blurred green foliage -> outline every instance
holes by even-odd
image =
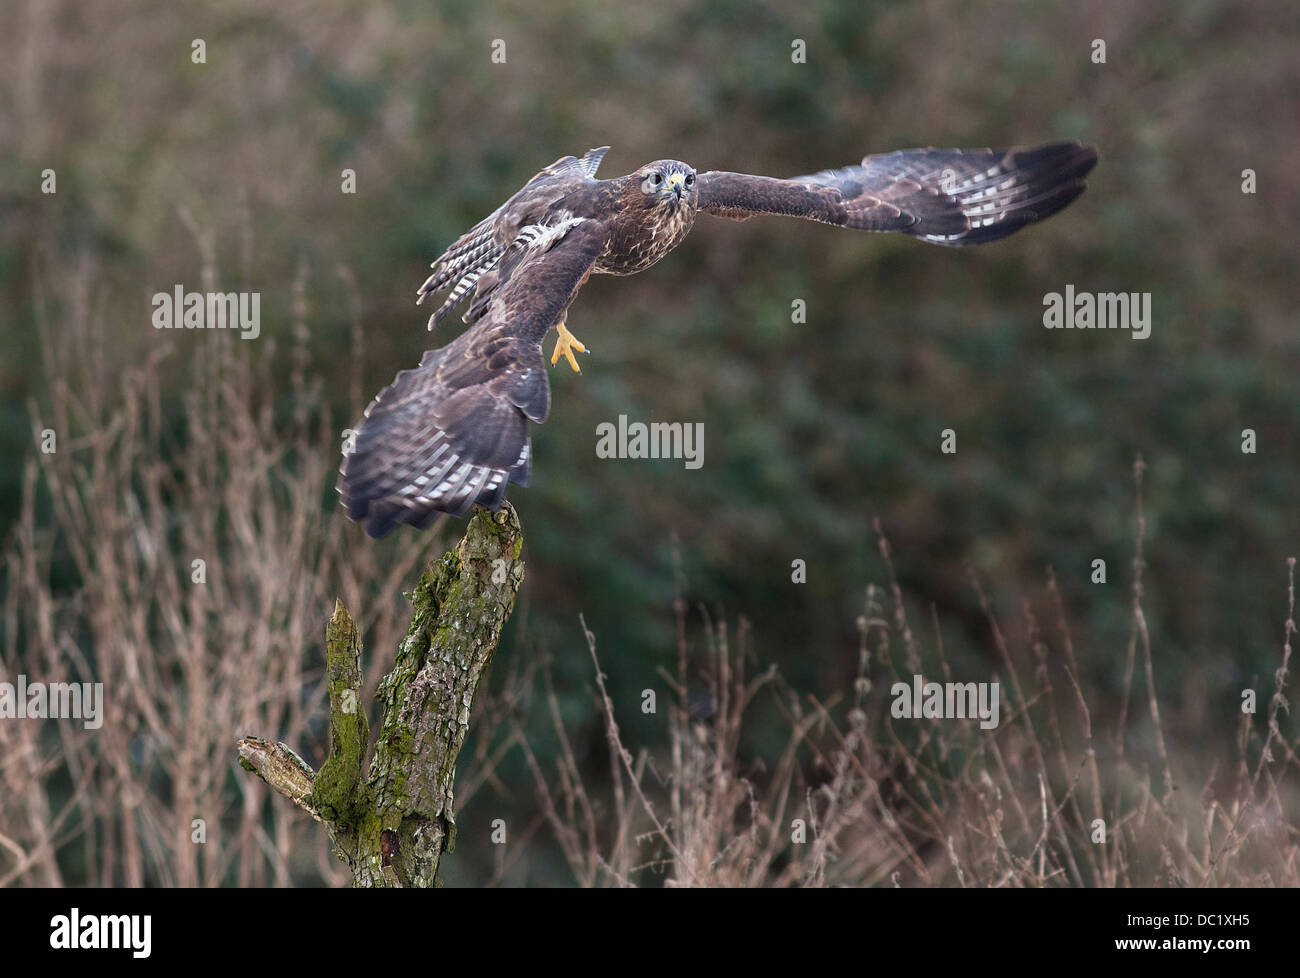
[[[359,365],[367,398],[460,326],[454,320],[431,339],[413,297],[431,258],[555,157],[610,143],[603,176],[668,156],[699,166],[789,176],[912,145],[1012,145],[1072,137],[1098,145],[1102,157],[1085,195],[1063,214],[995,246],[963,251],[776,220],[732,224],[702,217],[688,243],[646,275],[592,280],[573,307],[569,325],[594,351],[581,376],[554,370],[552,419],[535,433],[534,486],[511,493],[527,533],[524,620],[503,655],[555,654],[567,714],[598,737],[577,613],[586,613],[632,740],[653,741],[656,727],[633,706],[671,657],[673,596],[752,620],[758,659],[778,663],[793,687],[826,696],[853,676],[865,584],[884,579],[871,524],[879,516],[895,550],[902,584],[926,622],[933,605],[956,669],[986,674],[996,663],[966,569],[977,572],[1013,640],[1022,641],[1021,598],[1039,603],[1047,565],[1057,570],[1090,681],[1103,691],[1119,687],[1127,637],[1135,454],[1147,459],[1147,616],[1173,704],[1189,681],[1208,682],[1215,711],[1231,710],[1241,684],[1272,673],[1281,641],[1286,557],[1300,549],[1295,226],[1300,218],[1297,9],[1291,2],[869,3],[511,2],[65,3],[20,0],[0,10],[0,74],[15,97],[0,106],[0,458],[0,530],[15,518],[22,461],[33,450],[28,406],[45,392],[32,322],[84,303],[109,325],[101,369],[108,375],[166,342],[183,358],[197,345],[150,329],[148,296],[179,283],[198,289],[203,259],[180,211],[212,238],[221,286],[262,292],[263,356],[287,356],[294,278],[305,269],[313,372],[331,392],[339,431],[354,420],[349,375]],[[1065,286],[1153,293],[1153,335],[1043,330],[1042,297]],[[616,417],[704,422],[705,466],[595,458],[595,427]],[[343,267],[356,279],[366,352],[354,365]],[[374,544],[357,529],[357,546],[403,548],[408,530]],[[941,429],[957,430],[957,456],[938,452]],[[39,194],[42,169],[57,170],[58,195]],[[1088,582],[1093,558],[1107,560],[1109,584]],[[340,194],[342,168],[356,170],[358,194]],[[1259,194],[1240,192],[1242,169],[1257,170]],[[344,518],[323,486],[320,519]],[[1193,749],[1203,732],[1189,726],[1170,739]],[[808,323],[790,324],[791,300],[807,301]],[[793,559],[807,560],[808,584],[791,584]],[[1093,38],[1107,39],[1107,63],[1089,60]],[[1239,449],[1245,427],[1258,432],[1258,454]],[[807,64],[791,63],[792,39],[807,41]],[[191,63],[192,39],[206,40],[207,64]],[[505,40],[506,64],[490,60],[493,39]]]

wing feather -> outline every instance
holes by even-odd
[[[448,346],[426,352],[418,368],[403,371],[370,405],[342,465],[339,491],[350,518],[364,522],[371,536],[383,536],[399,523],[425,527],[440,511],[462,516],[474,503],[499,508],[509,481],[525,483],[532,465],[528,421],[542,423],[549,413],[550,390],[540,346],[548,330],[560,322],[603,249],[606,237],[599,222],[571,220],[522,233],[502,256],[488,295],[479,295],[476,322]]]
[[[919,149],[865,157],[861,164],[784,180],[716,171],[698,177],[700,209],[717,216],[740,220],[759,214],[793,216],[861,230],[902,232],[942,245],[961,246],[997,240],[1061,210],[1085,190],[1084,178],[1098,160],[1096,150],[1073,142],[1057,142],[1029,149],[993,150]]]

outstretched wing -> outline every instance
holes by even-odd
[[[417,304],[423,303],[425,297],[451,287],[445,301],[430,316],[427,327],[431,330],[455,309],[483,275],[496,267],[522,227],[529,223],[527,213],[534,210],[544,212],[550,201],[543,187],[554,187],[558,182],[593,179],[610,146],[592,148],[581,158],[566,156],[537,173],[509,200],[463,235],[431,264],[432,272],[417,292]],[[557,190],[549,196],[561,196],[564,190]]]
[[[604,246],[604,236],[598,222],[572,219],[555,226],[526,228],[502,257],[489,290],[482,290],[475,324],[446,347],[428,351],[417,368],[403,371],[370,405],[341,469],[340,492],[350,518],[365,521],[367,532],[378,538],[400,523],[425,528],[441,511],[462,516],[476,502],[496,510],[510,481],[526,484],[531,452],[527,421],[543,422],[549,413],[550,391],[540,346],[547,331],[562,319]]]
[[[1098,160],[1096,150],[1073,142],[1059,142],[1028,149],[995,150],[919,149],[866,157],[861,164],[785,180],[717,171],[698,175],[699,209],[718,216],[742,221],[757,214],[793,216],[862,230],[903,232],[941,245],[960,246],[994,241],[1061,210],[1085,190],[1084,178]]]

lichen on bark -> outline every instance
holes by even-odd
[[[361,697],[362,674],[360,659],[360,641],[356,626],[339,599],[326,630],[327,669],[330,709],[331,749],[328,757],[316,774],[312,794],[318,808],[328,820],[349,825],[356,819],[350,807],[358,800],[357,787],[361,780],[369,738],[369,727]]]
[[[351,867],[356,886],[433,886],[442,853],[452,850],[455,840],[453,796],[456,761],[467,734],[474,696],[511,611],[523,575],[521,527],[513,508],[506,502],[496,514],[477,507],[458,546],[424,571],[411,595],[413,617],[392,669],[377,689],[383,720],[368,771],[364,762],[369,730],[360,700],[361,650],[357,628],[340,601],[327,627],[327,661],[330,695],[331,752],[315,776],[289,748],[252,737],[240,741],[240,762],[328,826],[339,856]],[[304,795],[304,777],[312,789]]]

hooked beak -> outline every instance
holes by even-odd
[[[676,198],[680,200],[685,192],[684,175],[680,173],[673,173],[668,177],[667,184],[668,188],[673,192]]]

